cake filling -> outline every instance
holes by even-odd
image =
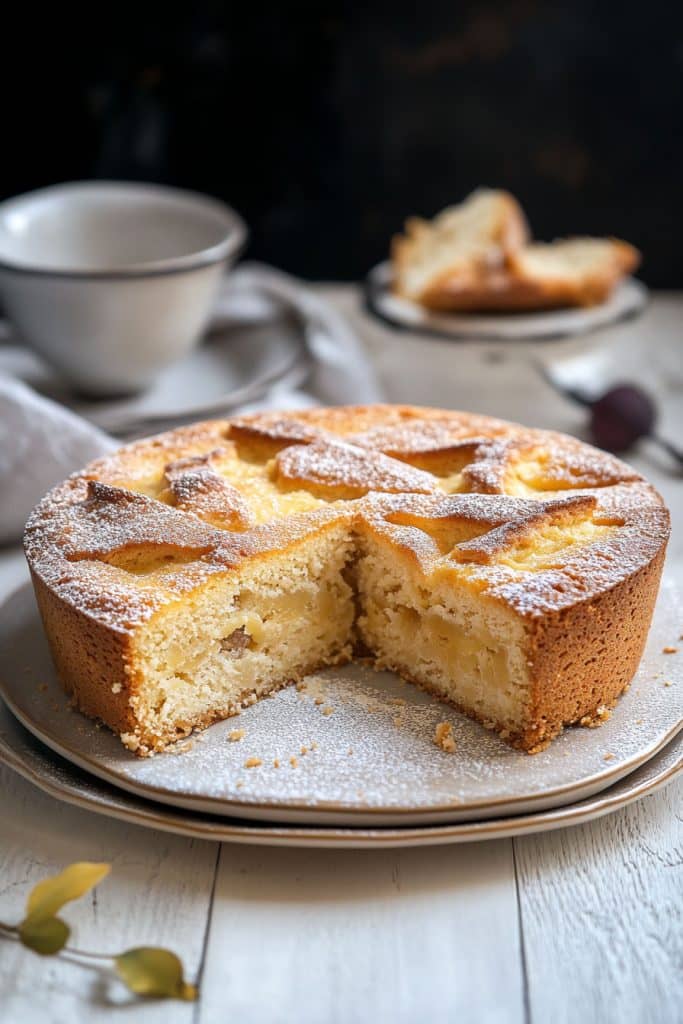
[[[136,643],[146,682],[136,697],[136,714],[153,745],[236,713],[243,707],[321,667],[349,660],[355,645],[368,653],[378,668],[389,668],[454,704],[483,723],[501,725],[511,735],[521,730],[528,709],[530,688],[524,651],[526,639],[523,626],[508,610],[469,591],[465,575],[460,586],[425,586],[419,567],[397,561],[391,548],[380,541],[352,536],[347,526],[326,532],[300,549],[244,569],[232,579],[209,583],[196,594],[157,613]]]
[[[372,541],[365,556],[358,562],[358,583],[362,612],[358,621],[360,639],[374,654],[377,666],[394,670],[411,681],[452,702],[460,709],[486,724],[496,723],[512,734],[520,730],[528,707],[530,688],[524,648],[526,639],[523,625],[500,605],[469,592],[465,579],[460,586],[426,589],[419,569],[397,564],[389,549]]]
[[[354,551],[347,528],[328,531],[293,553],[275,556],[231,578],[209,583],[185,602],[172,604],[153,617],[136,641],[136,651],[146,683],[135,697],[136,713],[151,741],[157,736],[164,741],[238,712],[240,708],[320,667],[345,661],[350,657],[355,598],[344,573]]]

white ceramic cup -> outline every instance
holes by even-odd
[[[240,217],[224,203],[199,194],[156,185],[103,182],[66,183],[15,197],[0,204],[0,296],[5,312],[22,338],[61,373],[75,388],[93,395],[111,395],[135,392],[150,384],[160,370],[183,356],[199,340],[208,320],[222,274],[236,259],[246,239],[246,228]]]

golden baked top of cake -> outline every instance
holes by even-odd
[[[379,406],[318,409],[204,422],[133,443],[92,463],[50,492],[31,514],[24,541],[31,570],[67,603],[116,631],[130,631],[161,608],[219,574],[239,571],[240,566],[279,551],[343,518],[388,540],[399,557],[415,560],[432,576],[456,577],[529,617],[556,613],[609,589],[643,567],[661,550],[669,531],[668,515],[657,492],[628,465],[573,438],[471,414],[406,406]]]

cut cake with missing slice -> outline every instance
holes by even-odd
[[[599,720],[630,681],[640,659],[655,601],[669,529],[668,514],[655,490],[625,464],[571,438],[463,413],[393,405],[311,410],[286,417],[272,414],[199,424],[131,444],[92,464],[46,495],[27,524],[25,546],[40,610],[60,678],[80,709],[110,726],[139,755],[153,753],[320,667],[350,660],[356,650],[443,698],[523,750],[539,750],[570,723]]]

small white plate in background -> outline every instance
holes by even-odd
[[[642,283],[631,277],[619,283],[606,303],[589,308],[519,313],[478,314],[472,313],[439,313],[428,310],[418,304],[394,294],[391,288],[391,264],[387,261],[376,266],[366,278],[366,296],[369,310],[394,326],[448,338],[464,340],[507,341],[551,340],[587,333],[637,315],[643,310],[647,302],[648,290]]]

